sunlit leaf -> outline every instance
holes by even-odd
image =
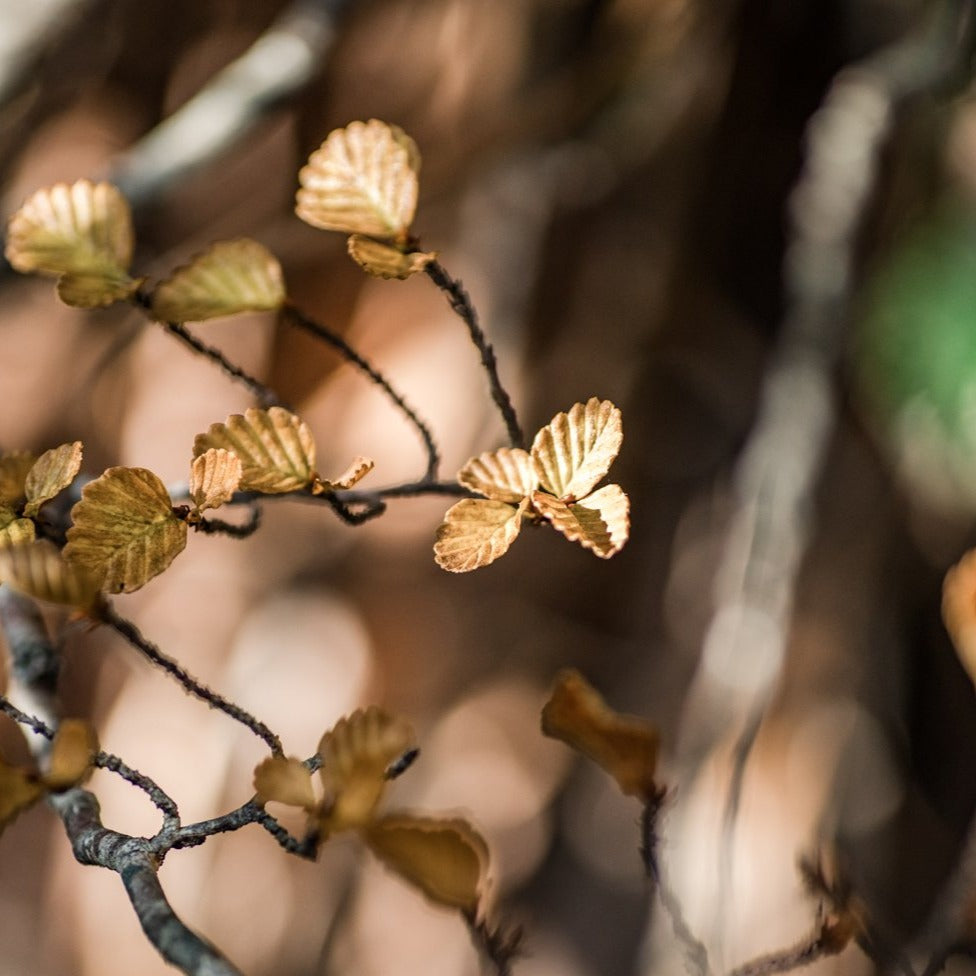
[[[24,491],[27,501],[24,510],[24,515],[30,517],[36,515],[41,505],[53,498],[70,484],[79,471],[82,458],[82,442],[76,442],[64,444],[43,453],[32,466],[26,478]]]
[[[300,173],[296,212],[301,219],[315,227],[392,239],[405,239],[417,207],[419,153],[413,141],[397,127],[374,119],[367,122],[354,122],[344,128],[333,131],[314,153]]]
[[[265,760],[255,768],[253,786],[262,803],[273,801],[311,811],[315,808],[316,802],[313,790],[311,773],[301,761],[293,757],[275,756]]]
[[[517,507],[501,502],[483,499],[463,499],[449,509],[437,531],[437,539],[434,546],[435,559],[438,565],[449,572],[466,572],[489,565],[506,552],[520,531],[522,517],[529,502],[525,498]]]
[[[26,497],[25,489],[27,476],[36,461],[35,455],[25,451],[11,451],[0,456],[0,504],[17,507]]]
[[[0,581],[28,595],[41,600],[71,606],[83,611],[89,611],[96,603],[99,590],[98,581],[78,567],[67,563],[54,545],[46,540],[0,548]]]
[[[322,823],[322,836],[340,830],[362,826],[372,819],[376,807],[389,781],[387,771],[391,764],[416,746],[415,735],[411,725],[400,717],[392,716],[374,705],[342,719],[322,737],[317,751],[322,761],[320,773],[326,799],[323,809],[326,815]]]
[[[578,503],[568,504],[541,491],[534,492],[532,496],[532,506],[567,538],[576,541],[602,558],[609,558],[619,551],[627,540],[629,532],[629,499],[620,487],[612,483],[586,496]]]
[[[954,567],[949,570],[944,579],[942,602],[942,614],[945,625],[961,662],[971,680],[976,684],[976,548],[967,552]]]
[[[66,560],[102,581],[102,588],[109,592],[133,592],[165,570],[186,545],[187,526],[173,514],[172,503],[164,485],[154,473],[142,468],[112,467],[84,487],[81,499],[72,510],[73,525],[67,532],[68,543],[64,551]]]
[[[131,216],[127,202],[117,189],[109,184],[80,180],[70,185],[62,183],[36,191],[12,217],[8,226],[6,256],[15,269],[22,272],[37,272],[63,278],[58,288],[62,299],[71,304],[87,307],[109,304],[127,296],[138,285],[128,276],[133,244]]]
[[[460,484],[492,500],[517,504],[538,487],[538,477],[531,456],[525,450],[504,448],[493,452],[486,452],[469,460],[458,473],[458,480]]]
[[[9,764],[0,756],[0,833],[22,812],[35,803],[46,791],[35,773]]]
[[[266,248],[254,240],[242,238],[215,243],[206,251],[193,257],[189,264],[181,267],[154,289],[151,301],[152,314],[156,319],[166,322],[199,321],[246,311],[274,310],[281,306],[286,296],[283,276],[279,262]]]
[[[52,791],[64,790],[77,785],[84,780],[91,770],[93,759],[98,750],[98,744],[95,731],[88,722],[76,719],[66,719],[61,721],[55,734],[49,759],[48,773],[44,776],[44,784]]]
[[[249,408],[244,415],[231,415],[225,423],[213,424],[207,433],[196,436],[193,456],[198,457],[211,448],[222,448],[237,454],[242,464],[241,490],[268,493],[281,493],[300,490],[310,485],[315,474],[315,444],[308,426],[295,415],[279,407],[267,409]]]
[[[645,720],[614,712],[576,670],[566,670],[559,674],[551,697],[542,711],[542,730],[545,735],[562,740],[597,763],[613,776],[624,793],[649,801],[659,792],[654,779],[657,759],[659,736],[656,728]]]
[[[558,498],[570,501],[577,500],[589,493],[606,473],[619,451],[623,436],[621,414],[612,402],[591,398],[586,404],[576,403],[568,413],[558,413],[550,423],[536,434],[531,450],[541,486]]]
[[[375,463],[372,459],[361,456],[356,456],[344,472],[332,480],[326,480],[316,477],[312,485],[312,494],[320,494],[341,490],[347,490],[353,487],[374,468]]]
[[[351,257],[369,274],[378,278],[404,280],[421,271],[438,257],[436,252],[409,251],[405,253],[396,247],[359,234],[352,234],[347,241],[347,250]]]
[[[390,868],[438,904],[471,913],[477,910],[488,862],[488,848],[480,834],[465,820],[422,818],[405,815],[383,817],[369,825],[363,832],[364,839],[374,854]]]
[[[0,547],[14,545],[33,541],[35,537],[35,525],[30,519],[17,517],[15,510],[5,505],[0,505]]]
[[[198,512],[216,508],[230,501],[241,482],[243,471],[241,460],[235,453],[221,448],[210,448],[192,461],[189,494]]]

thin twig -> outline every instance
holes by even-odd
[[[244,709],[210,689],[195,679],[177,662],[166,655],[140,632],[134,623],[122,617],[106,602],[99,616],[99,621],[111,627],[149,660],[179,682],[186,691],[243,725],[268,744],[274,755],[281,755],[283,751],[279,737],[264,724]]]
[[[261,523],[261,509],[253,503],[250,507],[249,520],[243,524],[231,523],[217,518],[204,518],[197,522],[193,523],[193,529],[207,535],[223,535],[237,539],[244,539],[256,532]]]
[[[135,786],[144,792],[155,806],[163,813],[164,818],[162,830],[170,830],[178,828],[180,823],[180,814],[176,802],[149,777],[128,765],[117,756],[99,751],[93,759],[93,765],[113,772],[131,785]]]
[[[430,427],[406,402],[385,377],[339,335],[308,316],[294,305],[286,304],[282,310],[284,319],[329,345],[379,387],[414,427],[422,440],[427,456],[427,465],[423,480],[432,481],[436,479],[439,462],[439,453]]]
[[[18,723],[28,728],[36,734],[40,735],[49,741],[53,740],[55,733],[53,729],[41,719],[35,716],[24,712],[7,699],[4,695],[0,695],[0,712],[4,713]]]
[[[471,339],[479,352],[482,365],[487,373],[492,397],[504,420],[511,446],[519,448],[525,448],[525,439],[510,397],[501,382],[498,373],[497,361],[493,349],[479,323],[476,311],[467,293],[459,281],[453,278],[439,262],[434,260],[425,267],[424,272],[445,295],[451,307],[466,325]]]

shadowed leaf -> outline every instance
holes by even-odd
[[[525,450],[504,448],[493,452],[486,452],[468,461],[459,472],[457,478],[460,484],[492,500],[517,504],[538,487],[538,478],[531,456]]]
[[[58,791],[70,788],[82,782],[90,772],[95,754],[98,750],[97,738],[94,730],[88,722],[76,719],[66,719],[61,721],[55,734],[50,755],[48,771],[44,778],[45,785],[52,791]]]
[[[610,402],[592,398],[586,404],[576,403],[568,413],[557,414],[550,423],[537,433],[531,449],[541,487],[563,500],[574,501],[589,493],[606,473],[619,451],[622,440],[622,423],[620,410]]]
[[[310,812],[316,808],[316,802],[313,790],[311,773],[300,760],[292,757],[274,756],[265,760],[255,768],[253,786],[262,803],[272,801],[302,808]]]
[[[98,581],[78,567],[68,564],[54,545],[45,539],[35,542],[0,548],[0,581],[36,599],[71,606],[83,611],[90,611],[96,604],[99,590]]]
[[[34,455],[25,451],[13,451],[4,454],[0,459],[0,504],[16,507],[26,499],[26,480],[29,472],[37,460]]]
[[[465,499],[453,505],[447,512],[444,521],[438,528],[434,550],[436,563],[449,572],[466,572],[489,565],[506,552],[520,531],[522,517],[528,506],[528,500],[524,499],[517,507],[498,501],[478,499]]]
[[[0,833],[22,812],[28,808],[44,795],[45,790],[37,775],[32,772],[9,764],[0,757]]]
[[[35,537],[35,525],[29,518],[18,518],[15,511],[7,506],[0,504],[0,547],[14,545],[33,541]]]
[[[417,201],[419,153],[414,142],[399,128],[374,119],[367,122],[355,122],[330,134],[300,172],[296,212],[301,219],[315,227],[392,239],[404,239],[413,219]]]
[[[310,485],[314,477],[315,444],[308,426],[295,415],[279,407],[267,409],[249,408],[244,415],[231,415],[226,422],[212,425],[207,433],[196,436],[193,456],[198,457],[211,448],[223,448],[236,454],[242,462],[241,490],[268,493],[282,493],[300,490]]]
[[[383,818],[369,825],[363,832],[364,840],[376,856],[386,865],[438,904],[473,914],[477,910],[488,862],[488,848],[481,835],[466,821],[459,819],[436,819],[397,815]]]
[[[23,515],[30,517],[34,516],[45,502],[53,498],[71,483],[79,471],[82,458],[82,442],[75,441],[44,452],[31,467],[25,482],[25,494],[27,501]]]
[[[196,508],[199,512],[216,508],[229,501],[240,484],[243,471],[240,458],[232,452],[221,448],[212,448],[195,458],[192,463],[189,494]]]
[[[110,592],[133,592],[166,569],[186,545],[187,525],[173,514],[171,501],[164,485],[154,473],[142,468],[112,467],[84,487],[81,500],[72,509],[73,526],[67,532],[68,543],[64,551],[66,560],[100,580],[103,588]]]
[[[421,271],[437,257],[436,252],[410,251],[406,253],[391,245],[357,234],[352,234],[347,241],[347,249],[350,256],[369,274],[378,278],[404,280]]]
[[[574,504],[568,504],[543,492],[534,492],[532,496],[532,506],[567,538],[580,544],[602,558],[609,558],[619,551],[626,542],[629,534],[629,499],[618,485],[607,485]]]
[[[151,309],[155,318],[164,322],[199,321],[241,312],[278,309],[285,300],[285,286],[279,262],[267,249],[254,240],[243,238],[215,243],[206,251],[193,257],[190,263],[177,269],[169,278],[157,285],[152,294]]]

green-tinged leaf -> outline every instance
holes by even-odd
[[[87,613],[96,605],[99,591],[98,581],[81,569],[66,562],[57,548],[46,539],[34,542],[20,544],[0,549],[0,581],[34,598],[59,604],[71,606]]]
[[[82,458],[82,443],[78,441],[54,448],[43,453],[32,466],[26,478],[24,491],[27,501],[24,510],[24,516],[34,517],[42,505],[54,497],[70,484],[79,471]]]
[[[392,716],[374,705],[342,719],[322,737],[317,751],[322,761],[320,775],[325,795],[321,833],[323,837],[340,830],[363,826],[373,818],[376,807],[389,781],[388,770],[391,764],[416,746],[416,738],[412,726],[399,716]]]
[[[211,448],[223,448],[236,454],[242,462],[241,490],[274,494],[297,491],[309,486],[315,476],[315,444],[308,426],[295,415],[279,407],[267,409],[249,408],[244,415],[231,415],[225,423],[213,424],[207,433],[196,436],[193,456],[198,457]]]
[[[609,558],[618,552],[626,542],[629,534],[629,499],[618,485],[608,485],[573,504],[568,504],[541,491],[533,492],[532,505],[537,512],[549,521],[559,532],[572,541],[576,541],[602,558]]]
[[[559,674],[551,697],[542,711],[542,730],[545,735],[562,740],[597,763],[615,778],[624,793],[649,801],[658,794],[655,776],[659,739],[658,731],[653,725],[639,718],[618,713],[608,707],[602,698],[576,670],[566,670]]]
[[[0,456],[0,504],[16,507],[26,499],[25,489],[27,476],[36,461],[35,456],[29,452],[23,451],[11,451]]]
[[[286,296],[283,276],[279,262],[266,248],[254,240],[243,238],[216,243],[191,259],[190,263],[181,267],[154,289],[150,309],[157,320],[168,322],[198,321],[250,311],[273,310],[282,306]]]
[[[460,484],[492,500],[517,504],[538,487],[538,477],[531,456],[525,450],[504,448],[493,452],[486,452],[469,460],[458,473],[458,480]]]
[[[588,494],[605,475],[619,451],[623,436],[621,414],[612,402],[591,398],[586,404],[576,403],[568,413],[559,413],[536,434],[531,450],[541,487],[564,501],[575,501]]]
[[[87,721],[76,719],[63,719],[59,725],[54,738],[49,759],[48,773],[44,776],[44,784],[52,791],[61,791],[78,785],[90,774],[94,757],[98,750],[98,743],[94,728]]]
[[[448,572],[466,572],[489,565],[506,552],[520,531],[521,521],[528,504],[526,498],[516,507],[499,501],[476,499],[464,499],[451,507],[445,515],[445,519],[438,529],[434,550],[436,563]]]
[[[356,456],[344,472],[332,480],[325,480],[316,476],[313,481],[312,488],[312,493],[318,495],[340,490],[347,490],[353,487],[374,468],[375,463],[372,459],[361,456]]]
[[[33,541],[35,537],[35,525],[29,518],[19,518],[14,510],[5,505],[0,505],[0,547],[4,547]]]
[[[396,247],[359,234],[353,234],[348,238],[347,249],[349,254],[357,264],[373,277],[404,280],[428,266],[437,256],[436,252],[409,251],[405,252]]]
[[[189,494],[198,512],[216,508],[230,501],[241,482],[243,470],[240,458],[232,452],[221,448],[210,448],[194,459],[191,466],[191,474]]]
[[[104,307],[130,298],[143,282],[144,279],[133,279],[124,274],[117,275],[107,274],[66,274],[59,279],[56,287],[59,298],[67,305],[86,309]]]
[[[45,791],[44,787],[35,773],[9,764],[0,756],[0,833],[22,812],[28,808],[44,795]]]
[[[488,862],[488,848],[480,834],[465,820],[424,818],[404,814],[382,818],[369,825],[363,832],[364,841],[381,861],[437,904],[474,914],[478,908]]]
[[[255,791],[262,803],[273,801],[292,806],[299,807],[311,812],[316,808],[316,802],[312,785],[312,776],[308,769],[299,759],[293,757],[275,756],[266,759],[255,768],[253,783]]]
[[[186,545],[187,527],[173,512],[171,501],[164,485],[154,473],[142,468],[113,467],[84,487],[81,500],[72,509],[73,526],[67,532],[68,543],[64,552],[66,560],[101,581],[102,588],[109,592],[133,592],[165,570]]]
[[[299,174],[300,188],[297,195],[296,213],[301,219],[315,227],[391,239],[404,239],[415,214],[418,191],[419,152],[413,141],[399,128],[374,119],[367,122],[354,122],[344,128],[333,131],[314,153]]]

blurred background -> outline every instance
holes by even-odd
[[[538,714],[560,667],[579,667],[614,706],[659,723],[669,787],[660,858],[716,973],[803,938],[816,918],[796,865],[825,842],[842,860],[891,948],[912,941],[956,862],[976,798],[976,706],[938,617],[942,575],[976,537],[976,104],[959,79],[910,99],[893,119],[853,248],[852,303],[837,312],[843,350],[827,362],[832,416],[806,477],[812,492],[778,666],[747,765],[733,843],[721,831],[737,727],[720,728],[692,765],[679,753],[711,705],[693,695],[715,606],[715,576],[736,511],[735,466],[752,431],[783,319],[788,193],[800,174],[806,127],[840,68],[920,31],[941,3],[918,0],[164,0],[0,0],[0,205],[6,218],[38,186],[83,177],[114,179],[134,201],[137,273],[157,278],[214,240],[251,235],[280,257],[293,301],[350,340],[434,426],[448,477],[471,455],[501,445],[505,436],[463,327],[428,280],[371,281],[346,257],[343,237],[310,229],[291,214],[298,169],[332,128],[373,116],[402,126],[424,156],[416,232],[472,294],[527,432],[594,394],[623,408],[625,440],[612,476],[632,498],[631,542],[606,564],[549,532],[525,532],[501,562],[465,577],[439,571],[430,552],[445,498],[396,500],[383,518],[353,530],[322,506],[268,502],[262,530],[246,542],[196,536],[168,573],[116,606],[189,670],[272,725],[291,754],[306,756],[337,717],[373,701],[409,716],[420,732],[422,758],[392,789],[390,805],[465,813],[485,832],[494,853],[492,900],[500,917],[527,930],[519,976],[593,976],[683,972],[680,950],[648,894],[638,853],[638,805],[539,731]],[[88,474],[117,463],[151,468],[170,484],[186,480],[194,435],[250,404],[247,393],[125,308],[84,313],[59,304],[50,283],[4,272],[0,276],[0,448],[36,451],[81,438]],[[316,864],[294,861],[255,826],[170,855],[160,874],[175,909],[251,976],[469,976],[479,965],[465,930],[343,840],[326,846]],[[63,631],[66,712],[93,717],[103,746],[154,778],[179,801],[186,821],[214,816],[247,800],[261,744],[179,691],[112,635],[54,618]],[[0,838],[0,975],[169,973],[141,933],[117,877],[73,862],[59,821],[36,808]],[[421,444],[378,392],[326,348],[262,314],[195,326],[201,337],[274,386],[313,428],[326,476],[360,453],[377,459],[372,485],[411,481],[425,469]],[[151,834],[158,815],[137,791],[102,771],[91,781],[109,827]],[[808,971],[861,975],[880,968],[854,946]],[[725,670],[748,684],[760,662],[746,653]]]

